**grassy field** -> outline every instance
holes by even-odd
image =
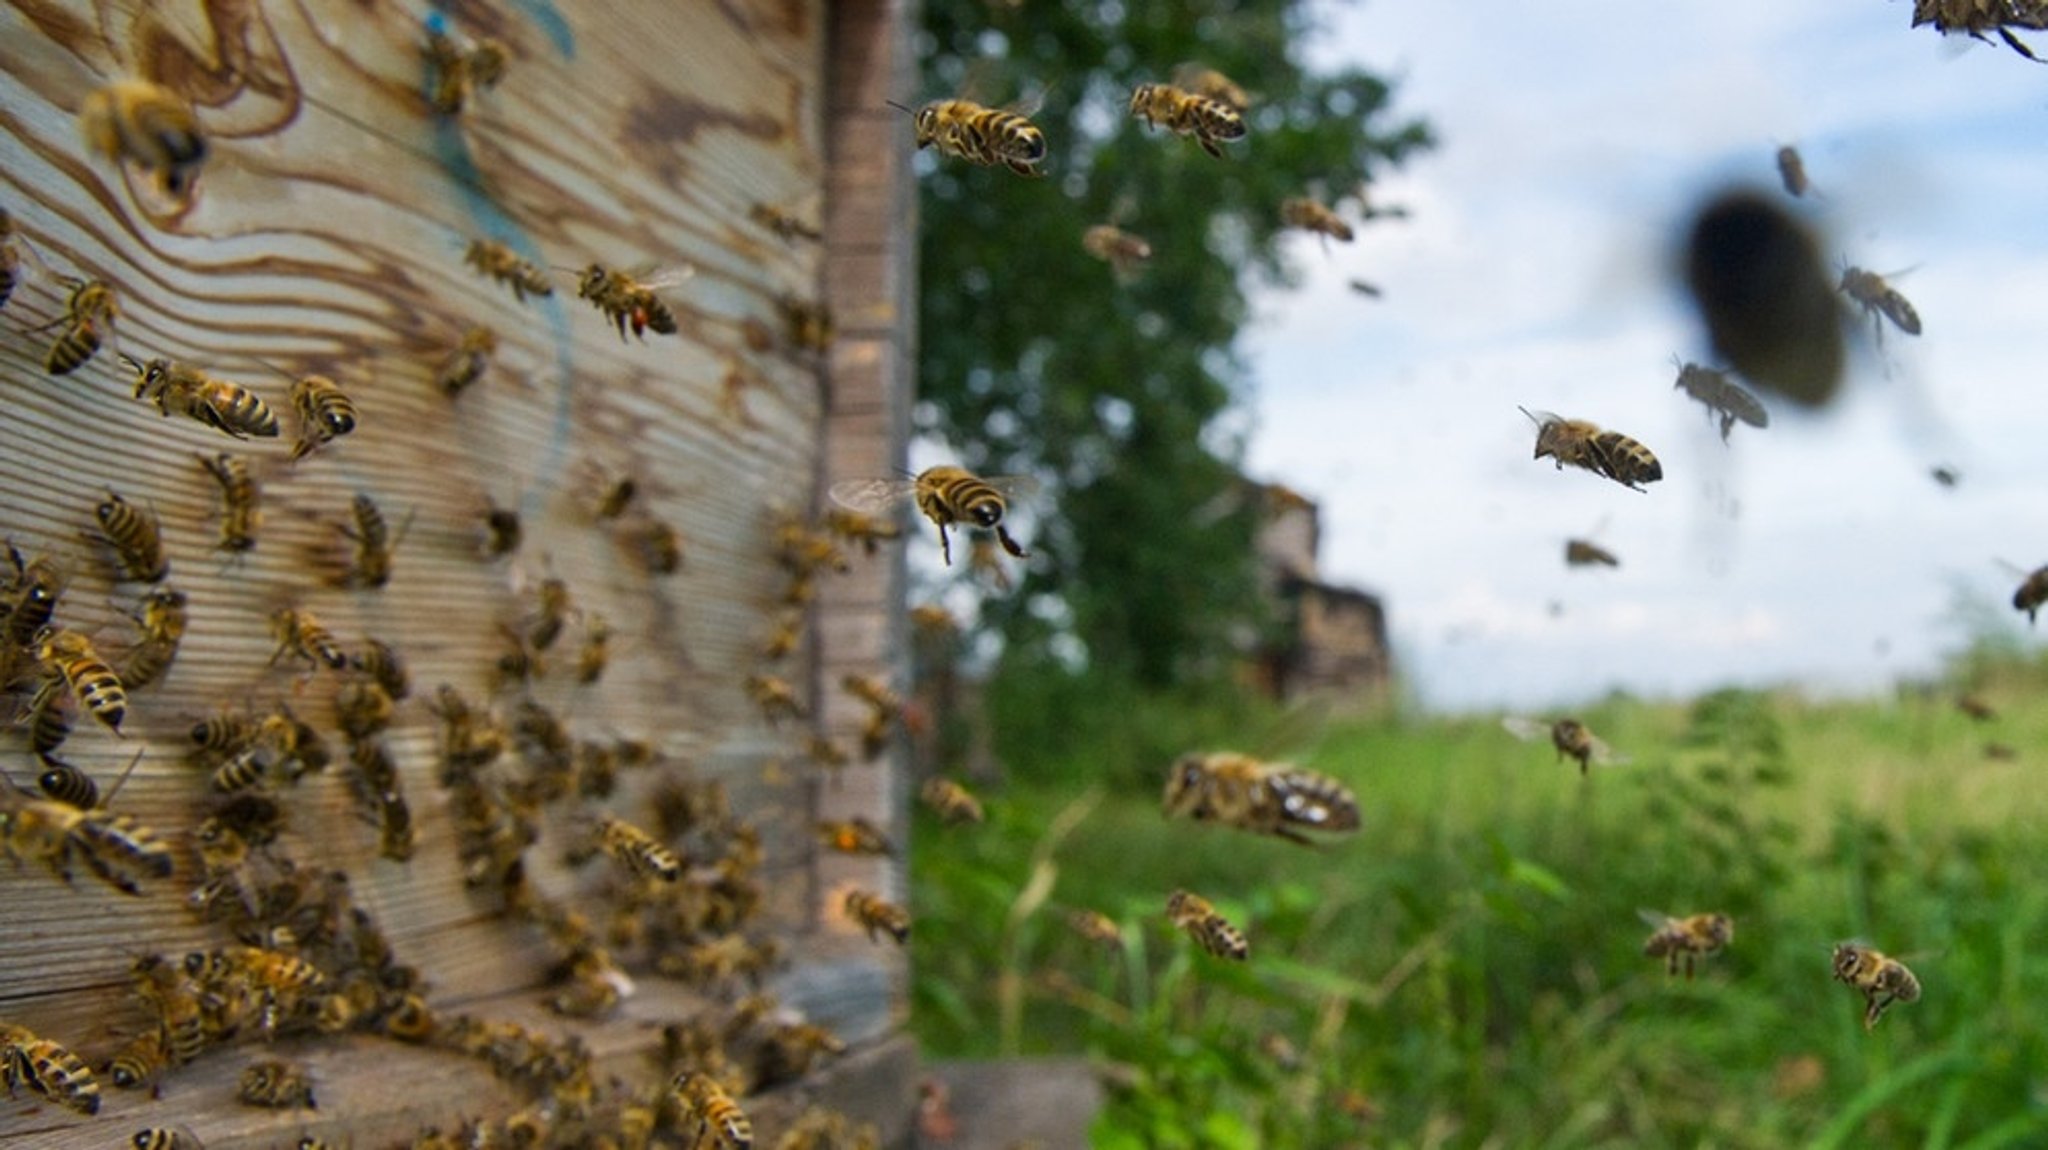
[[[1947,688],[1883,703],[1808,703],[1792,695],[1721,692],[1684,705],[1610,701],[1580,715],[1630,761],[1580,774],[1545,745],[1517,742],[1493,718],[1333,725],[1293,758],[1348,782],[1366,815],[1360,835],[1318,849],[1160,817],[1157,797],[1169,756],[1145,744],[1174,737],[1162,716],[1126,712],[1138,736],[1093,732],[1139,762],[1075,753],[1071,739],[1036,757],[1005,747],[1011,785],[990,791],[988,825],[949,829],[921,816],[914,838],[914,1027],[932,1056],[1084,1050],[1100,1060],[1113,1100],[1096,1127],[1097,1147],[2048,1147],[2048,786],[2048,707],[2048,667],[1969,666],[1970,683],[2002,714],[1982,724],[1959,713]],[[1641,909],[1732,914],[1735,942],[1688,983],[1642,955]],[[1926,990],[1865,1033],[1860,995],[1829,977],[1830,946],[1854,937],[1908,961]],[[1204,894],[1251,935],[1252,959],[1240,967],[1197,952],[1162,921],[1166,892],[1183,886]],[[1123,923],[1122,953],[1074,936],[1063,912],[1085,906]],[[1180,750],[1246,746],[1192,718]],[[2012,760],[1986,757],[1989,740],[2014,748]]]

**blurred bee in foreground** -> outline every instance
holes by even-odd
[[[1503,728],[1525,742],[1548,736],[1556,751],[1560,762],[1568,756],[1579,764],[1582,776],[1586,774],[1591,763],[1622,764],[1629,761],[1627,757],[1615,753],[1583,723],[1573,718],[1562,718],[1550,723],[1517,716],[1507,716],[1502,719]]]
[[[25,1027],[0,1022],[0,1078],[12,1093],[19,1085],[26,1085],[62,1107],[88,1116],[97,1114],[101,1101],[98,1085],[88,1067],[75,1055],[55,1042],[39,1037]]]
[[[846,854],[891,857],[895,856],[895,848],[881,828],[862,816],[846,820],[819,820],[815,828],[819,843],[831,850]]]
[[[1760,429],[1769,426],[1768,412],[1757,397],[1731,380],[1726,372],[1707,368],[1691,363],[1681,363],[1674,388],[1683,390],[1691,398],[1707,407],[1711,418],[1718,416],[1720,436],[1726,444],[1733,426],[1738,421]]]
[[[160,521],[154,510],[141,511],[109,488],[106,499],[96,505],[95,512],[101,538],[113,548],[122,577],[130,581],[156,583],[167,577],[169,568],[162,541]]]
[[[495,240],[480,238],[471,241],[465,250],[464,263],[481,274],[510,288],[522,304],[528,296],[547,297],[553,295],[554,285],[541,267],[520,256],[504,243]]]
[[[678,322],[672,309],[655,294],[656,290],[679,282],[694,272],[691,268],[643,282],[624,272],[608,270],[598,263],[592,263],[579,275],[578,297],[593,303],[616,327],[623,342],[629,324],[635,337],[644,341],[644,333],[650,329],[658,334],[675,334],[678,330]]]
[[[764,202],[755,202],[750,209],[748,218],[786,241],[802,239],[820,243],[824,237],[821,229],[788,209]]]
[[[1961,32],[1990,43],[1987,33],[1995,31],[2008,46],[2027,59],[2039,63],[2044,62],[2023,42],[2014,35],[2011,29],[2048,30],[2048,4],[2040,0],[1915,0],[1911,28],[1931,24],[1942,34]]]
[[[1719,952],[1732,941],[1733,925],[1729,916],[1719,913],[1700,913],[1679,918],[1645,910],[1638,912],[1640,917],[1654,929],[1644,943],[1643,952],[1646,957],[1667,959],[1667,975],[1677,975],[1682,957],[1686,979],[1690,982],[1694,978],[1696,960]]]
[[[1885,1011],[1895,1002],[1912,1003],[1921,997],[1921,983],[1903,963],[1861,943],[1844,942],[1833,948],[1832,969],[1835,978],[1856,988],[1866,998],[1865,1031],[1872,1029]]]
[[[1118,278],[1130,278],[1152,255],[1151,245],[1143,238],[1110,224],[1100,224],[1089,227],[1083,234],[1082,247],[1087,254],[1110,264]]]
[[[1099,911],[1088,909],[1073,909],[1067,913],[1066,918],[1069,928],[1084,939],[1112,950],[1121,950],[1125,944],[1121,927],[1115,920]]]
[[[253,436],[269,438],[279,436],[279,424],[272,410],[259,396],[244,386],[208,375],[197,369],[159,357],[145,364],[123,355],[121,360],[138,373],[133,397],[152,401],[163,416],[184,415],[240,440]]]
[[[1883,326],[1880,315],[1906,334],[1918,336],[1922,333],[1921,321],[1913,305],[1882,276],[1854,266],[1845,267],[1838,289],[1871,316],[1874,328],[1881,343]]]
[[[509,54],[505,45],[494,39],[486,38],[464,45],[449,31],[445,16],[434,11],[427,18],[425,39],[421,46],[421,55],[429,67],[428,100],[434,111],[447,116],[460,115],[474,90],[488,90],[501,81],[506,70]]]
[[[299,435],[289,457],[295,463],[313,451],[353,431],[358,421],[355,405],[333,380],[321,375],[307,375],[295,381],[288,394],[288,399],[299,420]]]
[[[1354,229],[1333,210],[1319,201],[1308,197],[1293,197],[1281,201],[1280,216],[1284,225],[1317,234],[1325,238],[1347,243],[1354,239]]]
[[[82,810],[64,803],[34,798],[10,786],[0,793],[0,855],[18,864],[29,859],[43,862],[58,877],[69,883],[72,863],[82,861],[95,876],[126,894],[140,895],[136,877],[168,878],[175,867],[172,851],[151,832],[126,815],[111,814],[102,809]]]
[[[675,853],[643,830],[613,816],[606,816],[600,820],[597,833],[599,845],[636,877],[658,879],[665,882],[674,882],[683,876],[682,861]]]
[[[1204,950],[1218,957],[1241,961],[1248,959],[1249,946],[1246,936],[1219,913],[1203,898],[1185,890],[1176,890],[1169,896],[1166,906],[1167,916],[1174,926],[1187,932]]]
[[[2015,609],[2025,613],[2031,626],[2035,621],[2037,612],[2041,606],[2048,603],[2048,566],[2043,566],[2026,575],[2012,597],[2012,604]]]
[[[1047,144],[1042,131],[1027,118],[1037,109],[1035,99],[1004,108],[992,108],[963,98],[928,102],[914,111],[891,101],[891,105],[912,115],[916,147],[920,150],[935,145],[941,153],[984,166],[1002,165],[1020,176],[1034,177],[1042,174],[1034,168],[1047,155]]]
[[[1963,694],[1956,698],[1955,705],[1958,710],[1971,719],[1980,722],[1988,722],[1997,719],[1998,713],[1996,709],[1975,694]]]
[[[984,479],[958,466],[931,467],[910,478],[845,480],[832,485],[829,494],[836,503],[851,510],[869,514],[879,513],[906,499],[913,499],[918,509],[938,527],[944,560],[950,566],[949,525],[964,524],[993,531],[1006,552],[1021,559],[1029,553],[1009,535],[1002,524],[1010,498],[1036,489],[1036,480],[1027,476],[1007,476]]]
[[[158,193],[177,204],[189,197],[208,152],[208,145],[189,104],[165,87],[142,80],[123,78],[97,89],[86,97],[79,111],[80,127],[88,148],[111,161],[138,169],[153,179]]]
[[[875,941],[878,932],[886,934],[899,944],[906,943],[911,930],[911,918],[904,908],[870,891],[855,888],[846,894],[843,905],[846,916],[858,925],[864,928],[870,941]]]
[[[748,1117],[716,1079],[705,1073],[685,1071],[674,1080],[672,1088],[685,1122],[691,1130],[690,1145],[694,1150],[749,1150],[753,1143],[753,1130]]]
[[[1559,470],[1567,464],[1582,468],[1638,491],[1645,490],[1639,485],[1660,480],[1663,476],[1661,465],[1654,454],[1637,440],[1617,432],[1604,430],[1590,421],[1566,419],[1548,412],[1532,412],[1522,407],[1523,413],[1539,426],[1533,459],[1551,456]]]
[[[480,380],[497,348],[498,339],[493,328],[475,325],[465,331],[457,344],[435,368],[434,383],[452,400]]]
[[[88,280],[74,283],[67,297],[64,316],[50,325],[64,324],[64,329],[52,344],[45,358],[45,373],[56,376],[69,374],[90,360],[113,330],[118,317],[119,308],[113,289],[103,280]]]
[[[1173,84],[1189,93],[1221,103],[1238,113],[1247,111],[1252,100],[1248,92],[1219,70],[1190,61],[1177,67],[1172,76]]]
[[[1148,127],[1163,126],[1176,134],[1190,137],[1212,157],[1221,158],[1224,154],[1220,143],[1244,138],[1247,133],[1245,121],[1236,109],[1221,100],[1191,92],[1171,84],[1144,83],[1135,86],[1129,104],[1130,114],[1146,122]]]
[[[1199,821],[1211,821],[1253,833],[1271,835],[1306,845],[1312,842],[1302,831],[1342,834],[1359,830],[1360,818],[1355,797],[1349,789],[1326,775],[1287,763],[1268,763],[1233,751],[1184,754],[1171,768],[1163,796],[1163,810],[1167,817],[1186,817]]]
[[[947,824],[980,823],[985,820],[985,813],[979,800],[961,784],[950,779],[935,776],[924,783],[919,792],[921,800]]]
[[[1718,195],[1699,210],[1688,232],[1686,264],[1687,285],[1718,357],[1747,380],[1811,408],[1828,404],[1841,388],[1845,356],[1840,311],[1812,227],[1786,210],[1778,198],[1745,189]]]
[[[211,456],[199,453],[198,460],[221,489],[221,521],[217,548],[233,554],[246,553],[256,545],[256,533],[259,522],[260,489],[245,460],[225,451]]]
[[[1795,197],[1803,197],[1811,186],[1805,170],[1802,157],[1796,147],[1787,145],[1779,147],[1776,153],[1776,165],[1786,192]]]
[[[1619,567],[1619,559],[1614,553],[1588,540],[1574,538],[1566,541],[1565,560],[1568,566],[1574,568],[1598,565],[1612,567]]]

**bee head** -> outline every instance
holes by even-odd
[[[1150,83],[1138,84],[1134,89],[1130,102],[1130,111],[1134,114],[1139,114],[1148,105],[1157,89],[1156,85]]]

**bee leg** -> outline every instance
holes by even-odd
[[[1013,557],[1024,558],[1028,556],[1028,552],[1009,535],[1007,530],[999,523],[995,528],[998,540],[1005,550]]]
[[[1222,159],[1224,154],[1220,146],[1211,139],[1205,136],[1196,136],[1197,142],[1205,152],[1214,158]]]
[[[945,565],[950,566],[950,547],[948,531],[944,523],[939,523],[938,528],[942,546],[942,555]]]
[[[1674,977],[1677,975],[1679,966],[1679,958],[1676,951],[1672,951],[1667,956],[1667,977]]]
[[[1695,972],[1695,957],[1692,952],[1688,951],[1685,955],[1684,963],[1686,980],[1690,982],[1694,980]]]
[[[2033,51],[2008,29],[2002,26],[1998,28],[1999,34],[2006,44],[2024,57],[2036,63],[2048,63],[2035,55]]]
[[[1037,178],[1043,175],[1029,164],[1017,159],[1009,159],[1005,161],[1007,167],[1016,174],[1029,178]]]

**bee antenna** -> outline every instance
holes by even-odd
[[[911,108],[892,100],[885,100],[884,103],[891,107],[898,109],[908,114],[915,115],[915,111]]]
[[[103,808],[111,804],[114,795],[118,792],[128,779],[144,754],[144,748],[139,748],[113,786],[106,794],[100,804]]]

